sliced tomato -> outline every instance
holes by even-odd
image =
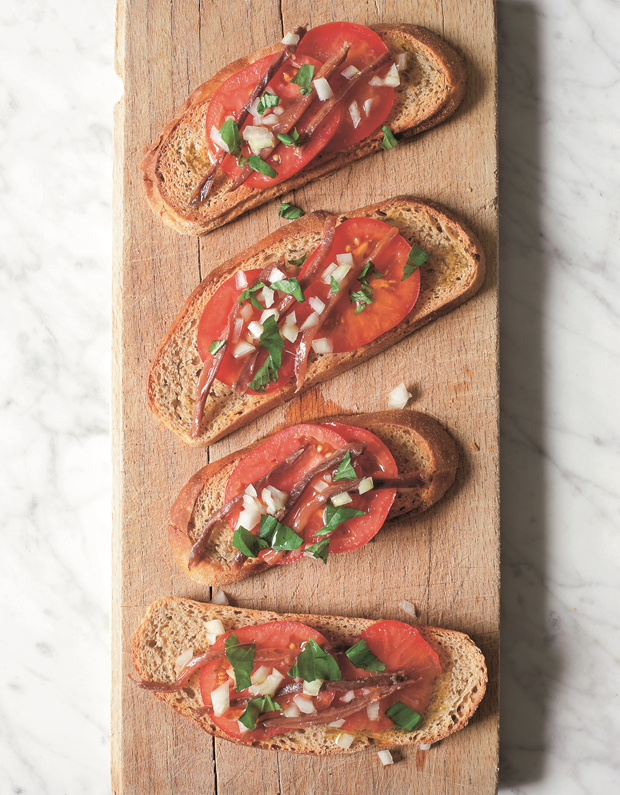
[[[253,63],[224,82],[211,99],[206,118],[206,132],[210,154],[215,156],[218,151],[211,137],[212,128],[219,130],[228,117],[237,118],[274,56],[270,55]],[[303,147],[278,145],[276,151],[264,160],[277,172],[278,177],[272,178],[256,172],[246,180],[245,185],[259,190],[278,184],[301,169],[323,149],[339,126],[341,115],[341,107],[336,107]],[[299,70],[288,61],[283,66],[269,83],[266,90],[280,97],[279,107],[283,109],[300,97],[301,87],[291,81]],[[227,154],[222,165],[223,171],[232,178],[236,177],[241,170],[235,157]],[[295,128],[301,136],[318,106],[316,98]],[[313,65],[316,74],[322,63],[309,55],[305,55],[296,59],[297,63]],[[250,114],[241,129],[255,125]],[[245,142],[242,151],[245,158],[251,154]],[[263,116],[271,115],[268,110]]]
[[[241,644],[255,643],[256,652],[252,673],[261,667],[276,668],[285,676],[280,685],[282,688],[294,680],[286,673],[294,663],[301,650],[301,644],[312,638],[320,645],[327,642],[325,637],[317,631],[299,622],[272,622],[264,624],[240,628],[220,637],[210,650],[224,652],[226,639],[234,633]],[[200,669],[200,687],[204,706],[211,706],[211,692],[228,680],[230,684],[230,700],[240,697],[251,696],[248,689],[235,691],[233,681],[227,673],[230,666],[223,653],[221,658],[210,661]],[[221,717],[211,716],[213,722],[230,737],[252,743],[287,731],[276,728],[268,729],[262,728],[259,722],[253,731],[242,732],[237,721],[245,709],[245,705],[230,707]],[[326,694],[314,700],[317,711],[328,708],[333,698]],[[284,709],[292,702],[292,695],[276,698],[279,705]]]
[[[370,721],[366,709],[349,717],[343,726],[344,730],[378,732],[393,725],[392,721],[385,715],[385,711],[393,704],[400,701],[422,715],[432,696],[434,680],[442,672],[438,656],[416,628],[399,621],[382,621],[374,624],[360,634],[369,649],[386,666],[385,673],[404,671],[408,678],[415,679],[415,683],[381,700],[378,719]],[[362,679],[368,677],[369,672],[353,667],[346,656],[342,655],[339,663],[345,679]]]
[[[347,22],[335,22],[319,26],[309,31],[302,40],[297,49],[298,56],[309,55],[323,62],[336,53],[348,42],[350,47],[346,60],[329,82],[332,89],[336,94],[348,80],[341,73],[349,66],[354,66],[360,71],[387,51],[387,47],[375,32],[364,26]],[[342,117],[337,130],[323,151],[328,152],[343,149],[366,138],[383,124],[392,107],[394,99],[394,88],[368,85],[372,77],[368,77],[346,97],[342,111]],[[355,128],[349,107],[354,101],[357,105],[360,116],[359,124]],[[378,74],[383,78],[392,64],[388,64]],[[366,113],[365,104],[369,100],[370,104]]]

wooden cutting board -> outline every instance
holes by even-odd
[[[498,394],[496,124],[496,38],[493,0],[414,0],[329,3],[253,0],[118,0],[117,68],[126,89],[117,109],[115,147],[114,392],[114,505],[112,639],[112,790],[117,795],[170,795],[260,792],[287,795],[321,792],[343,795],[449,793],[484,795],[497,791],[499,550],[498,531]],[[276,201],[201,239],[179,236],[154,218],[143,197],[138,165],[144,150],[193,89],[228,62],[277,41],[298,23],[320,24],[341,19],[366,24],[408,22],[427,26],[457,49],[466,60],[470,75],[467,95],[456,115],[442,126],[284,197],[307,210],[345,211],[404,193],[436,200],[465,219],[481,239],[487,255],[488,276],[476,298],[367,363],[311,391],[207,450],[193,451],[155,421],[146,407],[145,386],[150,357],[189,293],[214,265],[286,223],[278,217]],[[456,483],[441,503],[415,520],[405,517],[392,523],[360,552],[331,559],[328,566],[282,567],[226,589],[233,604],[256,608],[409,620],[397,606],[404,597],[418,606],[420,622],[465,631],[480,645],[489,663],[490,685],[480,708],[467,729],[426,751],[404,748],[396,765],[383,770],[375,751],[324,759],[265,752],[216,741],[128,682],[131,638],[149,603],[164,595],[179,595],[209,601],[211,593],[191,580],[173,563],[165,535],[167,512],[178,491],[197,468],[264,435],[279,424],[344,412],[385,410],[387,393],[402,380],[414,394],[411,406],[435,416],[457,441],[462,456]]]

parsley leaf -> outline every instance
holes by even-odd
[[[423,723],[424,719],[422,715],[416,712],[398,700],[384,712],[393,722],[396,726],[407,731],[412,731]]]
[[[384,135],[381,145],[384,150],[388,150],[395,147],[399,143],[392,132],[387,126],[383,125],[382,128]]]
[[[287,146],[300,146],[299,142],[300,136],[295,127],[291,133],[281,133],[277,135],[278,140]]]
[[[260,98],[257,106],[257,110],[259,115],[264,115],[265,111],[266,110],[273,107],[277,107],[279,105],[280,97],[277,95],[270,92],[265,92]]]
[[[307,683],[319,679],[333,681],[342,681],[342,675],[338,665],[334,657],[330,654],[321,649],[314,639],[310,638],[297,658],[296,664],[289,669],[288,674],[293,677],[302,677]]]
[[[281,706],[268,695],[265,695],[251,700],[247,703],[246,708],[238,719],[241,724],[249,730],[254,730],[257,719],[260,714],[277,710],[282,710]]]
[[[208,349],[209,353],[215,356],[226,344],[226,340],[214,340],[211,344]]]
[[[232,541],[233,546],[249,558],[257,558],[259,552],[270,545],[266,542],[241,526],[239,526],[234,533]]]
[[[350,450],[347,450],[346,454],[335,472],[333,477],[333,481],[350,480],[359,479],[351,463],[351,454]]]
[[[301,546],[304,539],[289,527],[279,522],[274,516],[268,515],[262,515],[260,521],[259,538],[265,540],[269,546],[275,550],[296,550]]]
[[[271,178],[275,178],[278,176],[278,172],[267,163],[261,159],[259,155],[252,155],[247,159],[247,163],[253,170]]]
[[[385,664],[378,659],[368,648],[364,639],[357,643],[348,649],[345,653],[348,658],[354,667],[369,671],[385,671]]]
[[[329,553],[329,546],[330,538],[323,538],[318,542],[307,547],[305,550],[311,553],[315,559],[321,559],[326,565]]]
[[[253,667],[255,652],[255,644],[240,644],[237,637],[234,633],[225,640],[225,654],[226,658],[233,668],[235,680],[235,690],[238,692],[250,686],[251,682],[250,677]]]
[[[258,370],[254,379],[248,386],[256,392],[263,392],[265,388],[268,384],[277,380],[279,369],[281,365],[282,353],[284,346],[284,342],[281,336],[278,325],[272,314],[267,318],[263,324],[263,331],[260,337],[259,341],[262,346],[268,350],[269,354],[262,366]]]
[[[343,506],[337,507],[328,502],[325,509],[325,520],[326,524],[320,529],[314,533],[314,536],[324,536],[336,530],[339,525],[351,518],[366,515],[365,512],[356,509]]]
[[[302,64],[297,74],[290,82],[294,83],[300,86],[301,93],[305,95],[309,94],[312,90],[310,84],[312,80],[314,72],[314,65]]]
[[[266,286],[263,282],[259,282],[251,288],[248,288],[242,291],[238,300],[238,304],[241,305],[243,300],[250,300],[253,306],[258,309],[264,310],[265,308],[258,300],[254,294],[256,292]]]
[[[404,267],[404,274],[401,281],[403,281],[415,272],[422,265],[428,260],[429,255],[423,250],[414,244],[413,243]]]
[[[293,295],[298,302],[304,302],[305,298],[297,277],[292,277],[285,280],[276,281],[271,284],[271,289],[281,291]]]
[[[238,125],[234,119],[231,118],[226,120],[220,128],[219,132],[231,155],[235,156],[241,153],[241,145],[242,141]]]
[[[282,202],[277,215],[286,219],[296,219],[301,217],[305,214],[303,210],[291,204],[286,202]]]

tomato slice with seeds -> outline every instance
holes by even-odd
[[[279,685],[283,687],[294,681],[287,673],[301,651],[301,645],[312,638],[320,645],[325,644],[327,640],[321,633],[299,622],[271,622],[264,624],[240,628],[218,638],[210,650],[224,652],[226,639],[234,633],[241,644],[255,643],[256,655],[262,651],[260,660],[255,659],[252,674],[262,666],[280,671],[285,676]],[[231,667],[223,653],[221,658],[207,662],[200,670],[200,688],[204,706],[211,706],[211,693],[228,679],[230,683],[230,700],[246,696],[253,697],[248,689],[235,691],[233,681],[228,675],[227,670]],[[287,729],[278,728],[264,729],[259,722],[254,730],[242,732],[239,726],[238,719],[245,710],[245,705],[233,705],[221,717],[210,716],[216,726],[232,738],[252,742],[286,732]],[[326,693],[312,700],[318,712],[330,706],[333,695]],[[293,694],[276,698],[278,704],[284,709],[293,702]]]

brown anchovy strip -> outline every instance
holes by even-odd
[[[298,45],[286,45],[284,49],[275,56],[263,74],[240,113],[236,121],[239,128],[243,125],[248,116],[251,105],[264,91],[266,87],[286,59],[294,53]],[[213,179],[221,166],[225,157],[229,153],[224,150],[218,154],[216,159],[193,193],[189,203],[193,207],[197,207],[205,201],[210,190]],[[297,27],[294,32],[302,39],[306,32],[305,27]]]
[[[203,529],[200,538],[193,544],[190,554],[188,567],[191,568],[199,564],[202,559],[213,528],[218,521],[226,516],[234,510],[243,501],[244,493],[242,492],[234,497],[223,505],[218,511],[210,517]],[[286,468],[290,467],[304,453],[309,444],[305,444],[283,461],[275,465],[261,478],[254,485],[257,490],[263,487],[268,481],[270,477],[274,476]]]

